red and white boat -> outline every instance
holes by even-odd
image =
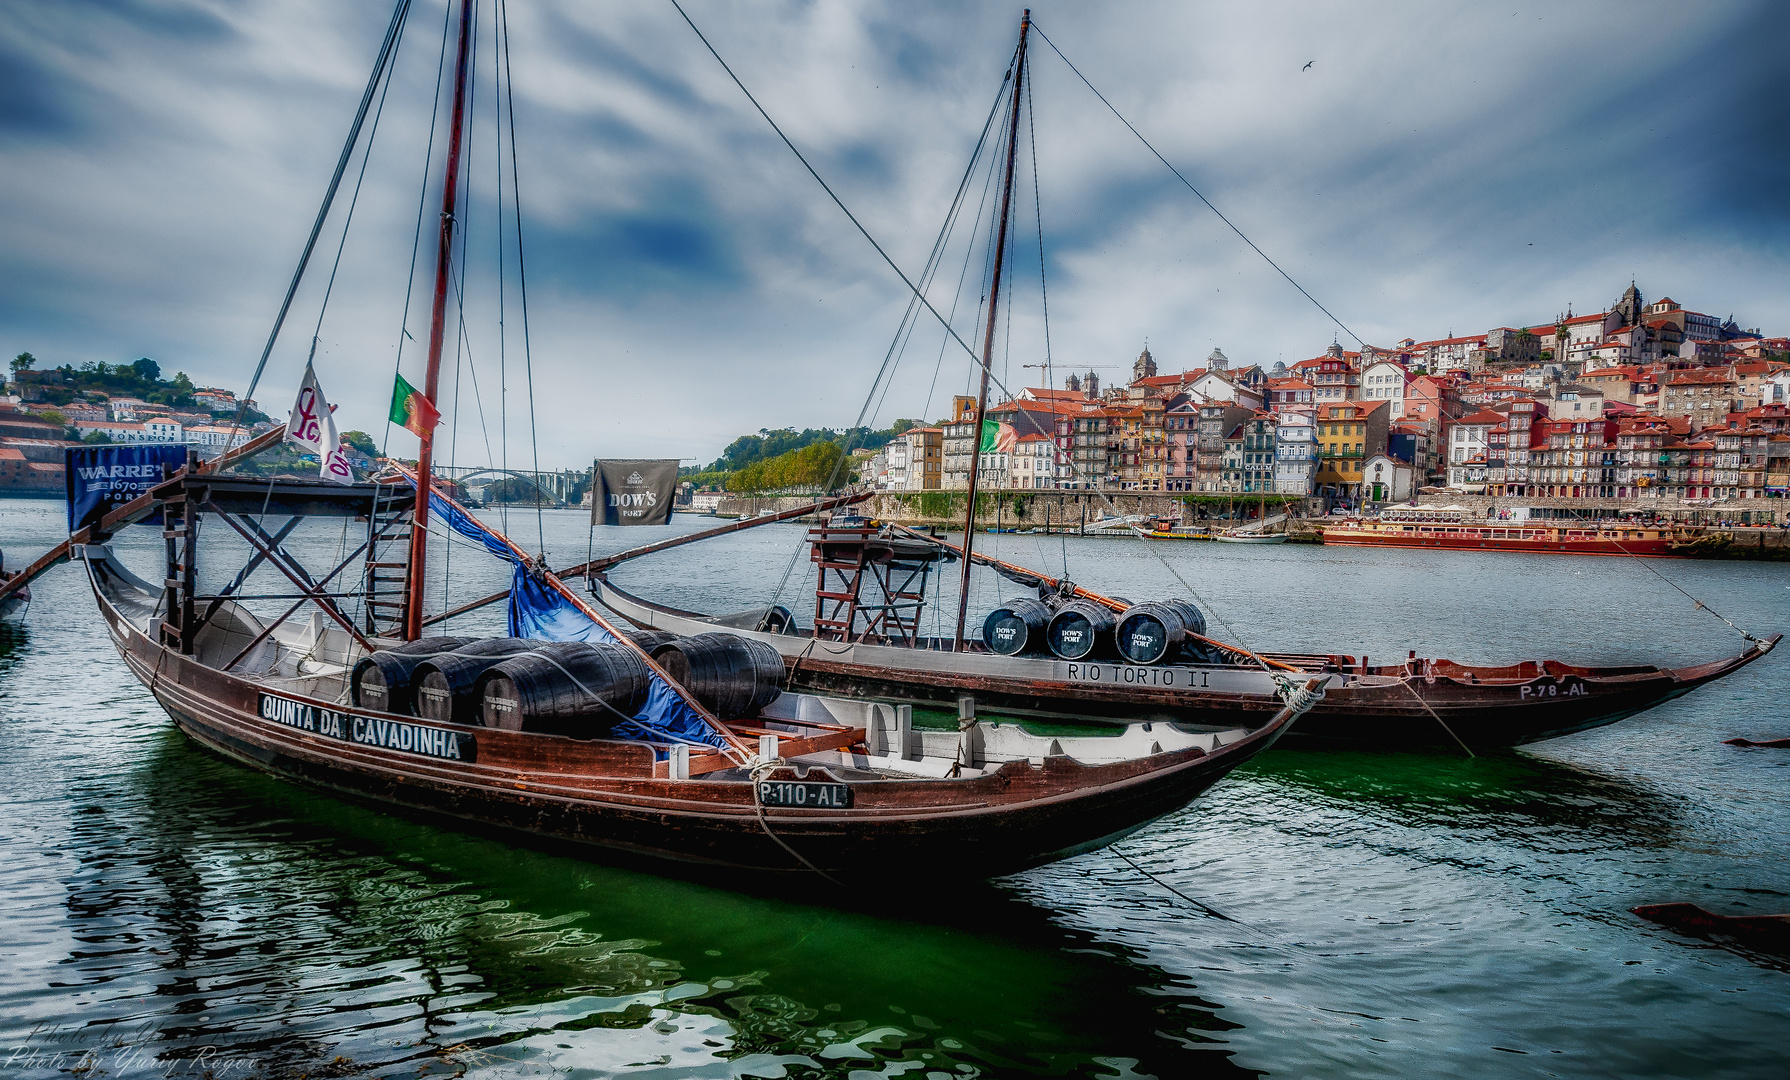
[[[1684,557],[1683,547],[1699,538],[1696,530],[1671,525],[1601,521],[1597,522],[1475,519],[1462,507],[1403,507],[1384,511],[1376,518],[1348,519],[1323,526],[1323,542],[1328,545],[1434,548],[1660,557]]]

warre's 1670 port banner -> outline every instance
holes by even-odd
[[[594,461],[592,497],[592,522],[608,525],[662,525],[669,522],[677,482],[678,460],[598,460]]]
[[[176,470],[186,463],[188,449],[182,444],[148,444],[136,446],[112,445],[68,448],[66,452],[66,477],[69,528],[71,533],[89,525],[96,525],[106,513],[145,494],[164,479],[163,465]],[[140,522],[159,526],[163,519],[159,508]]]

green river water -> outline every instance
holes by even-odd
[[[1790,1068],[1790,959],[1683,935],[1628,914],[1638,904],[1688,900],[1727,914],[1790,912],[1790,751],[1735,749],[1722,739],[1790,736],[1784,656],[1772,655],[1723,682],[1618,725],[1496,756],[1270,751],[1187,808],[1110,851],[893,907],[872,895],[765,896],[578,860],[424,825],[267,778],[204,752],[182,737],[112,652],[76,565],[43,578],[24,629],[0,631],[0,885],[0,1076],[351,1076],[925,1077],[1034,1076],[1784,1077]],[[1157,548],[1217,616],[1213,630],[1255,646],[1498,662],[1529,658],[1677,663],[1736,652],[1738,637],[1634,560],[1187,543]],[[796,546],[800,527],[779,524],[638,562],[616,578],[670,604],[719,611],[765,602]],[[1185,594],[1154,551],[1133,540],[985,539],[1000,554],[1134,599]],[[1739,625],[1763,632],[1790,625],[1790,565],[1660,561],[1656,567]],[[59,503],[0,500],[0,545],[15,566],[60,538]],[[502,586],[506,570],[481,552],[438,544],[434,577],[456,602]],[[581,562],[590,539],[582,516],[558,511],[540,523],[553,563]],[[308,523],[293,544],[320,562],[340,545],[340,526]],[[117,543],[127,562],[152,571],[160,538],[140,527]],[[224,578],[240,564],[235,547],[213,536],[207,577]],[[631,547],[659,530],[606,530],[596,550]],[[535,546],[535,515],[511,512],[511,533]],[[495,632],[500,608],[466,620],[467,631]],[[803,561],[783,597],[802,613]],[[999,594],[990,580],[971,607],[984,610]],[[713,523],[680,517],[667,533]]]

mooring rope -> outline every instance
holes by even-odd
[[[750,770],[749,777],[757,820],[766,835],[807,868],[833,884],[843,889],[844,885],[831,875],[816,866],[770,828],[759,792],[759,782],[775,768],[788,765],[781,757],[761,761]]]

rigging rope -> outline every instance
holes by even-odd
[[[427,192],[432,163],[432,155],[441,106],[449,33],[453,8],[445,4],[441,48],[438,58],[437,82],[432,103],[432,111],[418,200],[417,222],[413,235],[413,247],[406,284],[405,298],[394,362],[394,389],[400,373],[404,341],[413,340],[407,329],[410,306],[413,298],[420,243],[427,212]],[[392,425],[389,412],[380,442],[381,456],[385,456]]]
[[[359,138],[360,131],[373,101],[375,92],[394,55],[411,0],[398,0],[384,39],[326,193],[254,373],[242,398],[225,441],[225,446],[229,446],[240,427],[299,287]]]
[[[314,359],[319,342],[321,329],[331,297],[363,184],[369,164],[383,110],[391,85],[391,76],[394,65],[388,65],[362,159],[348,209],[345,215],[338,246],[315,323],[308,362]],[[402,28],[398,42],[393,47],[394,60],[402,39]]]
[[[499,372],[500,408],[500,449],[502,470],[508,478],[507,378],[506,277],[504,238],[504,199],[502,145],[502,90],[501,74],[495,54],[493,58],[494,74],[493,115],[496,134],[496,204]],[[499,24],[500,1],[492,6],[494,45],[501,47]],[[499,506],[501,529],[507,536],[510,530],[507,513],[509,501],[506,497]],[[539,504],[538,482],[534,500]]]
[[[538,486],[540,471],[535,395],[532,374],[532,355],[526,274],[526,263],[520,209],[520,191],[516,146],[513,78],[510,61],[510,36],[507,23],[507,0],[497,0],[503,28],[501,45],[504,69],[504,85],[508,88],[507,105],[511,171],[511,195],[513,203],[520,303],[523,328],[525,373],[526,377],[533,467],[537,480],[537,539],[541,555],[545,557],[543,517]]]
[[[981,195],[969,233],[971,237],[979,235],[983,211],[989,208],[996,171],[993,166],[997,154],[989,154],[988,159],[989,166]],[[931,413],[931,402],[935,394],[939,375],[952,337],[948,334],[941,337],[941,345],[922,411],[922,423]],[[974,244],[966,244],[964,260],[957,285],[953,295],[949,318],[953,323],[962,298],[964,285],[967,280],[967,273],[975,251]],[[990,117],[991,121],[1005,99],[1004,92],[998,94]]]
[[[678,0],[669,0],[734,83],[781,140],[885,262],[934,317],[973,359],[976,352],[962,339],[913,282],[825,181],[747,88],[685,11]]]
[[[976,366],[984,366],[976,353],[927,299],[924,293],[893,260],[884,249],[821,176],[747,88],[702,32],[677,0],[669,0],[702,43],[761,116],[833,201],[902,281],[916,300],[925,307],[944,328],[950,339],[956,341]],[[1046,37],[1046,41],[1071,69],[1145,145],[1192,191],[1247,243],[1309,300],[1359,342],[1359,337],[1313,298],[1239,230],[1164,158],[1111,104],[1061,53],[1059,49]],[[1132,530],[1158,560],[1190,594],[1210,611],[1210,607],[1157,549],[1149,543],[1140,527],[1132,523]],[[1071,453],[1069,457],[1070,467],[1082,481],[1089,483],[1089,488],[1108,508],[1117,517],[1122,517],[1116,505],[1103,489],[1091,483]],[[1219,620],[1244,651],[1271,676],[1275,674],[1271,666],[1257,651],[1248,648],[1216,611],[1212,611],[1213,616]],[[1406,686],[1458,743],[1472,756],[1472,752],[1453,732],[1430,705],[1407,681]],[[991,381],[1010,399],[1015,396],[1002,379],[988,372]],[[1286,698],[1290,692],[1288,681],[1283,678],[1279,682],[1281,697]],[[786,584],[788,573],[787,569],[783,580]],[[1014,87],[1012,92],[1017,93],[1020,88]],[[978,445],[973,452],[979,452]],[[792,557],[791,568],[795,562]]]
[[[1343,323],[1251,240],[1202,193],[1144,137],[1059,49],[1038,26],[1035,20],[1031,24],[1034,32],[1038,33],[1071,70],[1144,146],[1241,239],[1309,301],[1360,344],[1365,344],[1362,338]]]
[[[850,452],[850,441],[864,425],[881,383],[885,390],[893,383],[894,373],[905,350],[905,341],[916,324],[919,292],[910,296],[907,307],[854,424],[823,490],[832,491]],[[948,211],[921,275],[922,286],[928,286],[935,275],[960,215],[965,194],[1005,95],[1009,72],[989,112]],[[767,614],[778,603],[803,549],[804,541],[798,540],[775,589],[766,604]]]

